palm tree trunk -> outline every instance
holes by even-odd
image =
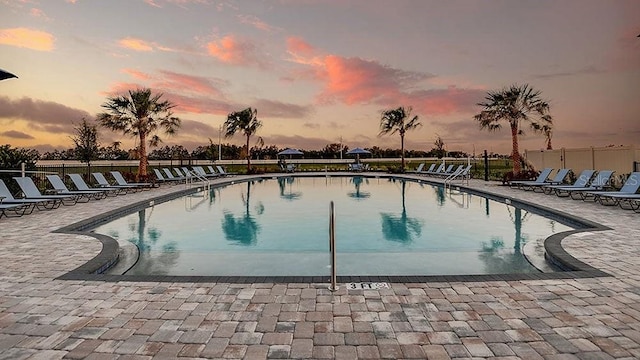
[[[246,144],[247,148],[247,155],[246,153],[247,159],[247,172],[249,173],[251,169],[251,165],[250,158],[251,158],[249,145],[250,143],[250,135],[247,135],[247,140]]]
[[[138,173],[136,179],[139,181],[142,177],[146,177],[147,173],[147,164],[146,141],[146,134],[142,131],[139,136],[140,143],[139,146],[139,166]]]
[[[517,124],[515,125],[511,124],[512,144],[512,163],[514,176],[515,175],[519,174],[521,171],[520,157],[518,143],[518,131]]]
[[[405,169],[405,161],[404,142],[404,134],[401,134],[401,172],[404,173]]]

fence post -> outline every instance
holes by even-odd
[[[489,180],[489,172],[488,157],[487,150],[484,150],[484,180],[487,181]]]

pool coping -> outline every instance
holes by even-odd
[[[452,184],[450,188],[486,197],[492,200],[510,204],[579,228],[550,235],[544,242],[546,260],[564,270],[559,272],[537,273],[462,275],[369,276],[356,276],[341,275],[337,277],[338,283],[363,282],[415,283],[438,282],[460,282],[505,281],[561,279],[605,277],[611,275],[587,264],[569,254],[561,245],[563,239],[576,233],[609,230],[609,227],[554,209],[514,198],[476,189],[460,184]],[[322,276],[178,276],[156,275],[113,275],[104,273],[118,261],[119,247],[117,240],[105,235],[87,231],[104,222],[135,212],[142,209],[200,191],[204,186],[196,186],[127,205],[68,225],[53,231],[55,233],[73,234],[90,236],[101,242],[102,248],[99,254],[82,265],[56,278],[62,280],[78,280],[116,282],[179,282],[202,283],[330,283],[330,275]],[[369,173],[321,173],[265,174],[241,178],[229,177],[211,187],[220,187],[260,179],[269,179],[281,177],[340,177],[361,176],[371,178],[399,178],[439,186],[445,185],[436,179],[412,176],[407,174]]]

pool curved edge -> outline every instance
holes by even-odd
[[[569,254],[562,246],[563,239],[573,234],[584,232],[611,230],[611,228],[558,210],[462,185],[454,185],[455,190],[462,190],[471,194],[484,196],[496,201],[509,203],[525,209],[579,227],[577,229],[554,234],[544,240],[545,256],[549,262],[563,270],[558,272],[540,273],[468,275],[367,276],[338,276],[337,281],[341,283],[356,282],[381,282],[412,283],[437,282],[511,281],[603,277],[611,275],[587,264]],[[53,232],[91,236],[101,242],[102,246],[100,253],[84,264],[56,278],[62,280],[69,280],[155,282],[234,283],[330,283],[329,273],[325,276],[177,276],[155,275],[113,275],[104,273],[118,261],[119,247],[118,241],[108,236],[87,231],[100,224],[147,207],[200,191],[201,186],[177,191],[157,197],[134,203],[66,226]],[[292,174],[270,174],[239,178],[229,178],[214,185],[216,187],[259,179],[267,179],[283,176],[292,177],[354,176],[353,173],[296,173]],[[435,185],[443,185],[442,180],[398,174],[374,173],[360,173],[356,175],[372,178],[400,178]]]

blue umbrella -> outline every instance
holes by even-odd
[[[17,76],[7,71],[0,69],[0,80],[3,80],[11,78],[17,78]]]
[[[288,148],[284,150],[279,152],[278,155],[303,155],[303,153],[296,149]]]
[[[371,152],[362,148],[358,147],[355,147],[357,148],[352,149],[347,152],[347,154],[354,154],[358,155],[363,154],[370,154]]]

